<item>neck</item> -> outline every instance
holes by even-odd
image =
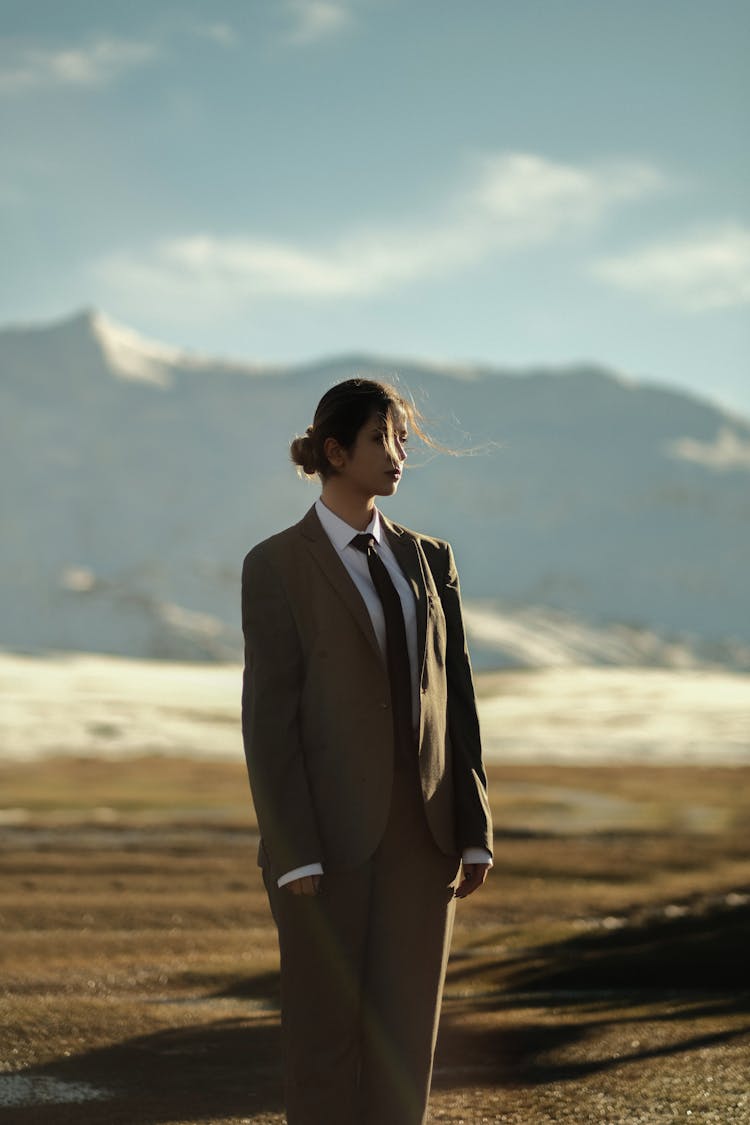
[[[325,506],[350,526],[359,531],[364,531],[368,526],[372,518],[375,506],[374,498],[352,493],[348,488],[341,487],[341,482],[336,478],[332,478],[324,482],[321,493],[321,499]]]

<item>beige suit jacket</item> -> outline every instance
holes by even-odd
[[[276,875],[319,860],[328,871],[358,867],[374,852],[386,828],[395,760],[388,674],[364,602],[312,507],[298,524],[256,545],[245,558],[242,579],[242,613],[245,648],[242,709],[243,737],[250,781],[264,850]],[[395,524],[380,515],[388,541],[413,590],[417,611],[420,711],[418,745],[420,778],[427,821],[438,848],[456,856],[464,847],[480,846],[492,851],[492,831],[471,671],[462,619],[458,578],[450,545]]]

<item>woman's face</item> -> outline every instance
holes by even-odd
[[[349,451],[342,450],[342,464],[336,466],[339,478],[346,481],[353,490],[368,497],[393,495],[397,489],[401,477],[403,465],[407,455],[405,447],[408,435],[405,417],[399,414],[392,415],[392,425],[388,426],[379,413],[374,413],[360,430],[353,446]],[[389,428],[392,434],[389,442]]]

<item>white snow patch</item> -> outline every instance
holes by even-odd
[[[750,675],[705,669],[562,667],[488,673],[476,677],[484,748],[489,760],[553,762],[636,761],[724,765],[750,763]],[[237,664],[183,664],[87,655],[69,655],[41,658],[0,653],[0,746],[5,760],[37,760],[56,755],[124,758],[152,752],[175,757],[243,761],[240,721],[241,666]]]
[[[721,426],[713,441],[705,442],[689,437],[677,439],[667,444],[667,453],[675,458],[700,464],[715,470],[722,471],[738,468],[750,469],[750,439],[744,439],[728,426]]]
[[[206,638],[220,637],[225,627],[221,620],[209,614],[190,610],[173,603],[158,603],[158,615],[163,622],[182,634],[194,637]]]
[[[43,1076],[30,1076],[15,1074],[0,1074],[0,1107],[19,1107],[46,1104],[81,1103],[94,1100],[106,1100],[112,1096],[110,1092],[87,1083],[64,1081],[53,1077]]]
[[[64,569],[60,576],[60,584],[62,588],[78,593],[88,593],[92,591],[96,584],[96,578],[93,572],[90,568],[78,566],[71,566]]]
[[[722,765],[750,764],[750,675],[697,669],[565,667],[489,674],[479,678],[479,711],[485,752],[491,760],[583,763],[604,762],[630,762]]]
[[[77,654],[37,658],[0,653],[0,744],[4,759],[33,760],[59,754],[119,758],[146,753],[203,758],[242,759],[240,724],[241,669],[237,665],[177,663]]]

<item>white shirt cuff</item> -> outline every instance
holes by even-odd
[[[323,875],[323,867],[320,862],[316,862],[293,869],[279,877],[276,884],[280,888],[289,883],[297,879],[313,875]]]
[[[293,881],[307,876],[324,874],[322,863],[316,862],[293,869],[279,877],[276,884],[280,888]],[[492,856],[488,850],[482,847],[469,847],[462,850],[462,863],[467,864],[487,864],[493,866]]]
[[[486,849],[482,847],[466,847],[462,853],[462,860],[463,864],[486,864],[492,867],[493,863],[491,853]]]

